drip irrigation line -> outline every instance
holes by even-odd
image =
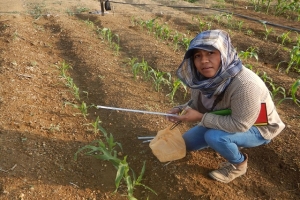
[[[113,3],[125,4],[136,5],[143,6],[150,5],[163,6],[172,8],[176,8],[193,9],[202,9],[213,10],[215,11],[229,13],[239,17],[254,21],[273,26],[289,30],[294,30],[292,31],[300,32],[300,29],[295,28],[287,26],[282,26],[284,25],[277,24],[263,20],[256,19],[251,17],[228,11],[220,9],[210,8],[198,6],[172,6],[160,4],[138,4],[128,3],[113,1],[109,1]]]

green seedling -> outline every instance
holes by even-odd
[[[128,58],[128,60],[127,64],[132,67],[135,63],[136,63],[137,59],[136,57],[132,58]]]
[[[268,36],[273,32],[275,33],[274,29],[273,28],[269,28],[269,30],[264,22],[263,21],[263,25],[265,29],[264,36],[265,34],[265,38],[263,39],[268,40]]]
[[[148,30],[148,34],[152,33],[153,31],[154,26],[155,28],[155,22],[156,18],[149,20],[143,22],[142,25],[142,26],[146,26]]]
[[[294,46],[292,50],[290,52],[290,58],[289,62],[285,61],[281,61],[279,64],[278,62],[277,69],[280,67],[281,63],[288,63],[288,65],[285,71],[287,72],[285,73],[289,73],[289,70],[292,68],[297,72],[299,73],[300,71],[300,46]]]
[[[115,142],[112,134],[108,135],[104,128],[99,125],[99,129],[103,134],[105,138],[105,141],[97,140],[88,145],[84,146],[77,151],[74,156],[74,159],[77,160],[79,152],[85,152],[84,155],[92,156],[98,159],[111,162],[113,166],[117,169],[117,172],[115,180],[115,184],[116,188],[115,193],[118,190],[122,181],[127,184],[127,196],[129,200],[137,200],[134,196],[134,190],[136,186],[141,186],[149,190],[157,195],[157,193],[153,190],[147,186],[141,183],[143,176],[145,172],[145,162],[143,162],[143,166],[140,174],[137,179],[135,173],[130,167],[127,161],[127,155],[122,159],[118,158],[117,152],[114,148],[118,145],[123,152],[122,147],[120,143]],[[133,172],[131,177],[129,172]]]
[[[215,20],[217,20],[217,24],[219,25],[223,15],[222,14],[218,14],[214,16]]]
[[[161,87],[161,84],[164,84],[169,86],[170,84],[171,78],[171,74],[167,72],[156,71],[153,69],[148,73],[152,74],[152,77],[154,81],[155,89],[157,92],[160,91]],[[167,76],[167,78],[164,77]]]
[[[149,79],[150,77],[149,71],[153,70],[152,69],[144,59],[144,57],[142,61],[140,64],[141,69],[145,78],[145,79]]]
[[[132,66],[132,70],[134,77],[134,79],[136,79],[138,74],[140,71],[142,67],[142,64],[137,62],[138,63],[133,64]]]
[[[99,131],[99,129],[101,121],[100,122],[99,117],[98,115],[96,119],[93,123],[85,124],[86,125],[91,125],[93,128],[94,135],[95,133],[96,135]]]
[[[290,93],[292,97],[287,97],[282,99],[277,103],[279,104],[283,102],[285,100],[291,100],[297,105],[300,107],[300,100],[296,98],[297,91],[300,86],[300,79],[296,80],[293,84],[290,89]]]
[[[191,39],[187,37],[186,38],[185,34],[181,41],[186,50],[188,50],[188,48],[190,44]]]
[[[88,12],[90,10],[88,8],[82,7],[77,7],[76,9],[76,13],[80,14],[80,13],[84,12]]]
[[[56,66],[60,71],[61,76],[64,78],[68,77],[67,76],[67,74],[66,74],[69,69],[72,69],[72,66],[71,66],[64,61],[63,61],[61,65],[62,66]]]
[[[89,20],[84,20],[84,23],[93,28],[94,28],[94,23],[88,19]]]
[[[178,50],[178,47],[179,39],[182,35],[176,31],[175,30],[175,35],[174,33],[173,37],[174,51],[176,51]]]
[[[35,5],[33,9],[33,10],[28,11],[30,12],[30,14],[35,18],[33,19],[38,19],[42,16],[43,12],[42,7],[44,6],[39,5]]]
[[[299,106],[300,100],[299,101],[296,97],[297,91],[300,86],[300,79],[299,79],[295,81],[291,87],[290,92],[292,96],[292,100]]]
[[[155,33],[156,39],[161,38],[163,38],[163,26],[158,24],[156,24],[155,31]]]
[[[291,31],[284,33],[283,33],[279,36],[277,38],[277,42],[280,38],[281,42],[281,44],[283,45],[286,43],[284,42],[289,42],[289,44],[292,40],[289,36],[290,32]]]
[[[233,27],[232,18],[233,18],[233,14],[230,14],[228,13],[224,15],[226,17],[227,21],[227,23],[226,23],[229,27]]]
[[[77,100],[80,100],[79,88],[78,88],[71,77],[67,76],[63,78],[66,80],[66,86],[70,88],[71,89],[73,94]]]
[[[258,53],[257,55],[258,49],[255,47],[249,47],[246,51],[242,51],[238,54],[241,59],[243,59],[248,60],[246,59],[251,58],[254,57],[258,62]]]
[[[176,79],[173,83],[172,85],[172,89],[171,93],[167,94],[167,96],[170,96],[172,102],[174,101],[174,97],[176,92],[177,92],[181,85],[185,91],[184,98],[186,97],[187,91],[187,87],[180,79]]]
[[[163,28],[163,39],[165,40],[169,40],[171,31],[170,31],[169,27],[165,26]]]
[[[195,17],[193,15],[192,20],[194,21],[195,19],[198,23],[198,27],[200,32],[202,32],[204,28],[206,25],[207,24],[203,21],[201,19],[199,16]]]
[[[254,36],[255,34],[252,30],[248,29],[245,34],[249,36]]]
[[[238,20],[237,25],[239,32],[241,32],[243,24],[244,24],[244,21],[239,21]]]
[[[115,53],[114,53],[117,57],[119,55],[120,47],[119,43],[120,45],[120,40],[119,35],[115,34],[114,33],[114,37],[116,41],[117,42],[113,42],[112,45],[115,51]]]
[[[86,119],[86,118],[88,115],[88,108],[92,106],[87,106],[85,102],[83,100],[82,103],[78,105],[79,104],[76,104],[68,102],[63,103],[66,105],[70,105],[75,108],[80,110],[82,115],[83,115],[85,119]]]

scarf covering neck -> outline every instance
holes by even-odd
[[[222,93],[230,83],[233,77],[234,77],[241,71],[242,67],[242,63],[238,56],[236,51],[232,45],[230,38],[227,32],[220,30],[208,30],[210,31],[205,31],[197,35],[190,43],[188,50],[185,55],[183,61],[178,68],[176,73],[179,79],[189,87],[193,89],[199,89],[200,91],[205,97],[210,98],[215,95],[218,95]],[[214,49],[214,48],[220,51],[221,57],[221,65],[218,71],[215,76],[211,78],[207,78],[200,74],[194,65],[193,58],[193,50],[198,49],[203,49],[205,50]]]

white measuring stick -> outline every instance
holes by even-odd
[[[162,113],[160,112],[145,111],[143,110],[135,110],[131,109],[119,108],[114,107],[100,106],[98,104],[97,108],[101,108],[105,109],[116,110],[123,111],[134,112],[148,114],[162,115],[167,116],[179,116],[175,114]]]

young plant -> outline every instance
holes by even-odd
[[[265,23],[263,22],[264,27],[265,29],[265,33],[264,31],[265,38],[263,39],[267,40],[269,35],[273,32],[275,32],[273,29],[273,28],[268,29]]]
[[[291,42],[293,40],[289,37],[290,31],[289,31],[285,33],[283,33],[279,36],[277,38],[277,42],[279,38],[281,40],[281,44],[284,45],[286,41],[289,42]]]
[[[161,87],[161,83],[162,84],[170,85],[171,78],[171,74],[167,72],[156,71],[153,69],[149,72],[153,75],[152,77],[154,81],[155,89],[157,92],[160,91]],[[167,78],[164,77],[167,76]]]
[[[84,116],[85,120],[88,115],[88,108],[92,106],[87,106],[85,102],[83,100],[82,103],[78,105],[78,104],[71,103],[69,102],[65,102],[65,105],[70,105],[77,109],[78,109],[82,112],[80,113]]]
[[[155,28],[155,22],[156,18],[150,20],[144,21],[143,25],[145,25],[146,26],[148,30],[148,34],[152,33],[153,31],[154,26]]]
[[[112,45],[115,51],[115,53],[114,53],[117,57],[119,55],[120,47],[119,42],[120,44],[120,40],[119,35],[115,34],[114,37],[115,39],[116,37],[116,42],[113,42]]]
[[[241,32],[243,24],[244,24],[244,21],[239,21],[238,20],[237,25],[239,32]]]
[[[71,66],[64,61],[63,61],[61,65],[62,66],[56,66],[60,71],[62,77],[65,78],[67,77],[67,74],[66,74],[69,69],[72,69],[72,66]]]
[[[300,100],[299,101],[296,97],[297,91],[300,86],[300,79],[299,79],[295,81],[291,87],[290,92],[292,96],[292,100],[299,106]]]
[[[94,134],[97,134],[99,131],[99,129],[101,121],[100,122],[99,117],[98,115],[96,119],[93,123],[85,124],[88,125],[92,125]]]
[[[187,50],[190,44],[191,39],[187,37],[184,35],[184,37],[182,39],[182,43],[186,50]]]
[[[167,94],[167,96],[170,96],[172,102],[174,101],[174,97],[176,92],[177,92],[181,85],[185,91],[184,98],[186,97],[187,91],[187,86],[179,79],[177,79],[173,82],[172,89],[171,93]]]
[[[152,69],[144,59],[143,57],[141,64],[140,62],[140,66],[143,73],[145,79],[149,79],[150,78],[149,73],[149,71],[153,70]]]
[[[137,62],[138,63],[134,63],[132,66],[132,70],[134,77],[135,81],[137,77],[137,76],[140,71],[142,67],[142,64]]]
[[[278,63],[277,68],[278,69],[280,65],[280,64],[285,62],[288,63],[287,69],[285,70],[287,74],[288,72],[289,74],[289,70],[292,68],[297,72],[299,73],[300,71],[300,46],[294,46],[292,50],[290,52],[290,58],[289,62],[285,61],[280,61],[282,62]]]
[[[219,15],[215,15],[214,17],[217,21],[218,26],[219,25],[223,15],[221,14],[217,14]]]
[[[66,81],[66,86],[70,88],[71,89],[73,94],[77,100],[80,100],[79,88],[78,88],[71,77],[67,76],[64,78]]]
[[[176,31],[175,30],[175,35],[174,33],[172,40],[173,38],[174,50],[175,51],[179,50],[178,49],[179,37],[182,35]]]
[[[248,29],[245,34],[249,36],[254,36],[256,34],[250,29]]]
[[[292,97],[288,97],[281,99],[278,103],[278,105],[284,101],[285,100],[292,100],[294,103],[300,107],[300,100],[296,98],[297,91],[300,86],[300,79],[296,80],[293,84],[290,89],[290,93]]]
[[[127,196],[129,200],[137,200],[134,196],[134,190],[136,186],[141,186],[149,190],[157,195],[157,193],[153,190],[147,186],[141,183],[143,176],[145,172],[145,162],[143,162],[143,166],[140,174],[137,179],[135,173],[130,167],[127,161],[127,155],[123,159],[119,159],[117,152],[114,148],[118,145],[121,149],[123,151],[120,143],[115,142],[112,134],[108,135],[104,128],[99,125],[99,129],[103,134],[105,138],[105,141],[99,140],[95,141],[88,145],[84,146],[77,151],[74,156],[74,159],[77,160],[78,154],[85,151],[85,155],[91,156],[101,160],[107,161],[111,162],[113,166],[117,169],[117,172],[115,180],[115,184],[116,188],[115,193],[119,188],[122,180],[127,184]],[[132,172],[132,176],[130,176],[130,171]]]
[[[94,24],[92,20],[91,22],[88,18],[88,20],[84,20],[84,23],[91,27],[92,28],[94,28]]]
[[[251,58],[254,57],[258,62],[258,55],[257,53],[258,51],[256,47],[249,47],[246,51],[242,51],[238,54],[241,59],[243,59],[248,60],[246,59]]]
[[[204,28],[206,25],[206,23],[205,22],[201,20],[200,16],[194,17],[193,15],[192,20],[194,20],[192,21],[197,20],[198,24],[199,31],[202,32]]]

